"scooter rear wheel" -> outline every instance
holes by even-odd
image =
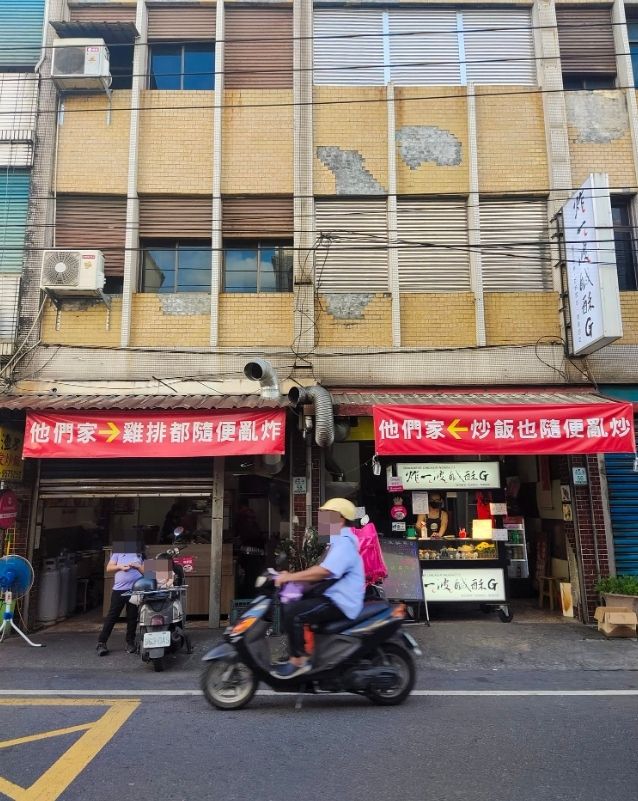
[[[258,682],[252,671],[244,663],[220,660],[208,664],[201,677],[201,688],[207,701],[216,708],[225,710],[242,708],[249,703],[257,690]]]
[[[414,687],[415,679],[415,667],[413,657],[401,647],[392,643],[386,643],[377,649],[374,661],[375,665],[386,665],[396,669],[399,673],[399,678],[396,685],[387,690],[370,689],[367,694],[368,698],[377,705],[391,706],[400,704],[408,697]]]

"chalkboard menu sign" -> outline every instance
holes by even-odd
[[[418,555],[418,542],[409,540],[396,538],[379,538],[388,575],[382,584],[387,598],[392,600],[423,601],[423,587]]]

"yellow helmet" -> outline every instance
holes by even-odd
[[[329,510],[338,512],[344,519],[352,521],[356,519],[356,508],[352,502],[344,498],[332,498],[324,503],[320,508],[320,510]]]

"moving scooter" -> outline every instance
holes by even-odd
[[[135,645],[137,652],[141,655],[142,661],[151,663],[156,672],[164,670],[166,653],[173,653],[185,646],[188,654],[193,652],[192,643],[185,630],[186,620],[186,593],[187,587],[184,583],[184,568],[172,560],[186,547],[186,544],[178,545],[177,540],[183,533],[183,528],[179,527],[174,530],[174,541],[173,546],[158,554],[155,559],[168,559],[173,575],[172,587],[158,587],[157,579],[150,577],[141,578],[133,585],[132,594],[139,596],[138,614]]]
[[[355,620],[348,619],[311,626],[314,642],[311,671],[296,678],[286,679],[278,676],[272,663],[267,633],[270,626],[277,593],[275,586],[276,571],[270,570],[258,578],[256,585],[262,593],[235,623],[226,629],[223,640],[202,657],[206,665],[201,678],[201,686],[208,703],[220,709],[238,709],[248,704],[262,681],[277,692],[320,693],[352,693],[362,695],[378,705],[396,705],[402,703],[412,691],[415,680],[414,656],[422,654],[415,640],[401,629],[406,613],[404,605],[391,605],[382,600],[365,603],[361,615]]]

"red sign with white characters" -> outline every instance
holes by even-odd
[[[10,490],[5,490],[0,496],[0,528],[4,529],[11,528],[15,525],[18,512],[18,499],[15,493]]]
[[[26,421],[23,457],[47,458],[195,457],[262,454],[283,454],[285,450],[285,410],[242,410],[218,412],[162,412],[134,411],[47,413],[29,413]]]
[[[458,406],[382,405],[373,408],[376,451],[378,455],[498,455],[589,454],[611,452],[634,452],[635,446],[632,403],[615,403],[583,404],[530,404]]]

